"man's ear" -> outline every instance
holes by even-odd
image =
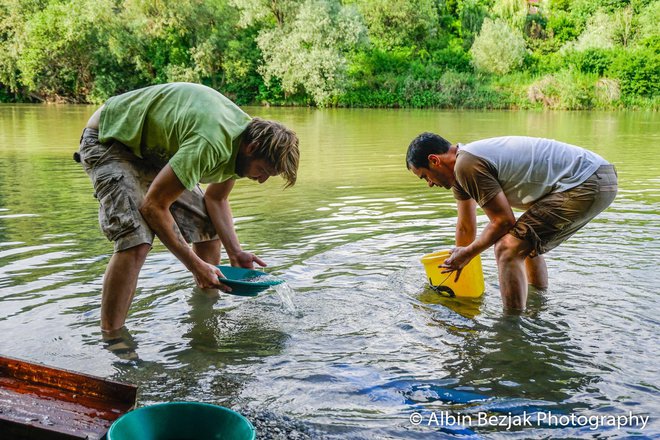
[[[439,164],[439,159],[437,155],[435,154],[429,154],[427,158],[429,163],[429,164],[436,166]]]
[[[252,156],[258,146],[258,142],[254,141],[252,142],[246,146],[245,150],[245,154],[248,156]]]

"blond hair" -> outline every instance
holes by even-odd
[[[297,136],[294,132],[278,122],[263,119],[255,117],[249,123],[243,135],[243,142],[246,144],[255,143],[256,147],[253,153],[254,157],[265,160],[274,167],[278,175],[280,175],[287,181],[285,188],[293,186],[296,182],[299,159],[299,141]]]

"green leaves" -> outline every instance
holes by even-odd
[[[494,21],[490,19],[486,19],[470,50],[472,57],[472,63],[476,69],[485,72],[495,74],[505,74],[521,66],[525,56],[525,41],[520,30],[515,30],[502,20],[498,19]]]
[[[283,24],[260,30],[257,40],[264,61],[259,70],[268,86],[273,78],[280,79],[282,88],[286,94],[307,93],[316,105],[322,106],[326,104],[343,89],[346,69],[346,54],[355,49],[363,38],[365,31],[359,16],[353,8],[343,6],[336,0],[305,0],[295,14],[284,17]]]
[[[402,1],[380,0],[358,0],[356,4],[367,26],[371,42],[378,48],[386,50],[413,45],[420,47],[435,36],[439,24],[437,10],[432,0],[416,0]]]
[[[305,105],[416,106],[556,106],[560,108],[586,108],[648,102],[657,107],[659,78],[658,55],[660,48],[660,0],[540,0],[533,5],[523,0],[4,0],[0,1],[0,101],[29,100],[101,103],[112,95],[143,86],[170,81],[193,81],[210,85],[240,103],[301,104]],[[531,99],[527,92],[533,86],[547,99]]]

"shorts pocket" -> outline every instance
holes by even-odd
[[[534,225],[534,230],[538,233],[540,237],[544,237],[548,234],[553,234],[565,228],[571,223],[571,219],[566,214],[565,207],[571,202],[564,191],[563,193],[553,193],[533,205],[521,218],[530,217],[535,221],[525,221]]]
[[[94,139],[83,139],[79,152],[82,164],[85,169],[91,170],[96,167],[98,163],[102,161],[103,157],[107,155],[109,151],[109,147],[98,142],[98,140],[94,141]]]
[[[134,202],[129,196],[124,188],[125,184],[123,175],[118,175],[111,178],[105,184],[103,195],[99,194],[99,200],[100,204],[99,213],[99,223],[103,232],[110,241],[114,241],[123,236],[138,228],[140,224],[137,218],[139,213]]]

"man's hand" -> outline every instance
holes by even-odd
[[[245,251],[241,251],[230,257],[230,259],[232,266],[236,266],[244,268],[254,269],[254,263],[258,263],[262,268],[268,265],[262,260],[254,254]]]
[[[219,277],[225,278],[220,269],[215,266],[208,263],[202,262],[201,264],[195,267],[192,271],[195,281],[198,287],[203,289],[216,288],[229,293],[232,289],[219,281]]]
[[[455,247],[450,251],[451,253],[450,257],[446,259],[444,263],[437,267],[447,268],[445,270],[440,273],[450,273],[456,271],[455,282],[459,279],[462,269],[470,262],[473,257],[469,251],[466,247]]]

